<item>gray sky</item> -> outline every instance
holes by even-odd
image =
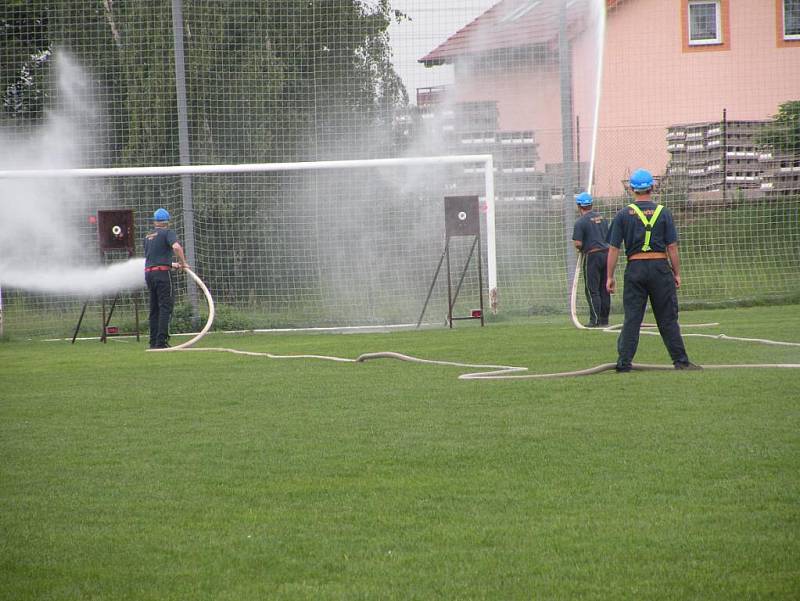
[[[405,83],[411,102],[416,103],[416,88],[448,84],[452,82],[452,68],[448,66],[426,68],[416,61],[480,15],[501,0],[393,0],[392,7],[407,14],[411,19],[391,26],[389,30],[394,56],[394,63],[396,70]]]

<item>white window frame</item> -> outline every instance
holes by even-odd
[[[792,0],[782,0],[782,13],[783,39],[789,41],[800,40],[800,29],[797,33],[787,34],[787,27],[786,12],[787,2]],[[796,11],[800,11],[800,1],[794,0],[794,2],[798,5],[794,7]]]
[[[723,44],[722,33],[722,19],[721,0],[689,0],[687,14],[688,22],[687,26],[688,36],[688,44],[692,46]],[[703,5],[715,5],[715,37],[692,40],[693,30],[692,11],[693,7]]]

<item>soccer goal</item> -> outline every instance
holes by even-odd
[[[479,196],[481,213],[483,290],[479,290],[476,269],[458,270],[468,263],[470,249],[465,240],[452,240],[449,249],[455,279],[462,274],[456,310],[467,314],[478,308],[478,293],[496,311],[498,295],[493,157],[489,154],[281,163],[23,171],[0,171],[0,180],[14,180],[18,193],[47,208],[39,217],[42,232],[57,233],[59,252],[41,262],[96,266],[98,253],[93,215],[100,209],[124,208],[134,210],[138,251],[155,208],[166,207],[194,270],[206,281],[219,305],[218,325],[229,329],[415,325],[431,285],[435,284],[426,313],[426,321],[439,322],[448,314],[446,280],[433,278],[445,244],[444,196],[458,194]],[[33,322],[38,314],[63,314],[66,321],[82,299],[56,293],[34,295],[5,286],[6,328],[19,321]],[[198,311],[192,285],[180,286],[177,316]]]

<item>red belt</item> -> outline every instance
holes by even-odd
[[[647,252],[643,252],[635,253],[627,257],[627,260],[645,260],[662,259],[666,259],[668,255],[664,252],[657,252],[649,251]]]
[[[158,266],[146,267],[144,272],[161,271],[169,271],[171,268],[171,266],[159,265]]]
[[[593,248],[586,253],[589,254],[593,254],[593,253],[606,251],[609,249],[605,248]]]

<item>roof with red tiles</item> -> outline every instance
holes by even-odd
[[[456,57],[498,50],[556,43],[559,29],[559,14],[564,0],[501,0],[467,25],[451,36],[445,42],[417,61],[429,65],[434,65],[452,62]],[[586,11],[586,4],[582,2],[567,1],[567,19],[569,32],[574,30]],[[623,0],[606,0],[606,7],[611,9]]]

